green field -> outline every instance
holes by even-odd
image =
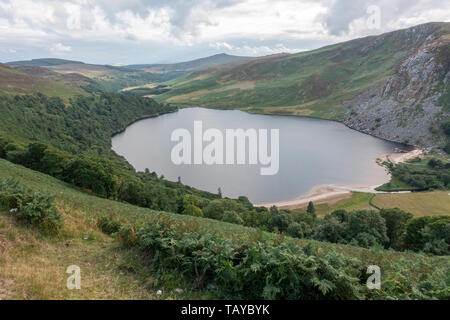
[[[450,215],[450,191],[435,191],[431,192],[418,192],[403,194],[377,194],[372,201],[373,204],[380,208],[392,208],[396,207],[411,213],[415,216],[442,215]]]

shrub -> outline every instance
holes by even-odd
[[[115,216],[111,215],[104,215],[97,219],[97,225],[100,229],[103,232],[109,235],[113,235],[113,234],[118,232],[122,226],[122,224],[120,220]]]
[[[392,248],[398,250],[403,248],[403,238],[406,230],[406,226],[409,220],[413,218],[413,215],[396,208],[394,209],[382,209],[379,214],[385,219],[387,231],[387,235],[389,239],[387,246]]]
[[[136,231],[135,227],[131,225],[125,225],[120,228],[117,234],[117,238],[120,244],[124,246],[125,247],[133,247],[139,244],[139,238]]]
[[[192,282],[194,288],[204,288],[213,283],[218,289],[218,294],[224,298],[237,299],[352,299],[358,298],[359,268],[355,268],[356,260],[351,260],[330,250],[326,255],[319,254],[310,248],[303,249],[293,242],[285,242],[275,245],[263,242],[258,242],[247,244],[240,244],[215,235],[187,233],[182,234],[168,227],[163,226],[157,223],[149,225],[139,231],[139,243],[142,250],[152,256],[152,265],[160,275],[172,272],[178,272],[188,280]]]
[[[62,226],[63,218],[57,210],[54,204],[54,199],[51,195],[41,192],[33,192],[26,188],[20,186],[18,182],[12,179],[6,180],[0,178],[0,205],[8,210],[12,209],[16,211],[15,216],[29,224],[37,227],[46,233],[51,234],[56,234]]]
[[[450,238],[450,216],[426,216],[424,217],[414,218],[407,224],[405,239],[405,245],[407,249],[418,251],[425,251],[429,253],[440,254],[449,254]]]
[[[298,238],[306,238],[310,236],[312,232],[312,230],[310,226],[304,222],[293,222],[287,229],[287,235]]]
[[[223,217],[222,216],[222,221],[237,224],[242,225],[244,224],[244,220],[241,218],[239,214],[233,211],[225,211]]]
[[[46,193],[39,192],[33,193],[30,197],[30,201],[23,205],[19,210],[17,216],[21,219],[25,220],[28,224],[33,225],[38,227],[42,230],[47,233],[56,234],[62,225],[63,218],[59,213],[54,205],[54,198]]]
[[[25,188],[20,186],[17,180],[11,179],[0,179],[0,206],[6,209],[18,209],[26,200],[27,195],[31,192]]]

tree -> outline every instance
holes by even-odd
[[[292,215],[289,213],[279,213],[272,216],[269,222],[269,229],[272,231],[277,231],[281,233],[286,232],[288,228],[291,224],[293,222],[292,219]]]
[[[222,191],[220,187],[218,189],[218,197],[220,198],[224,197],[222,195]]]
[[[223,217],[226,211],[232,211],[236,212],[240,214],[244,214],[247,210],[243,205],[238,202],[234,200],[228,199],[215,199],[207,204],[203,209],[205,216],[209,218],[218,220],[222,220]]]
[[[204,215],[202,211],[198,206],[200,205],[200,199],[194,195],[188,194],[184,196],[183,201],[184,210],[183,210],[182,214],[188,215],[192,216],[203,217]]]
[[[372,244],[374,239],[378,244],[385,245],[389,240],[386,234],[386,226],[385,221],[379,213],[372,210],[361,210],[350,212],[348,216],[348,221],[346,224],[346,238],[349,243],[353,239],[357,240],[359,245],[364,247],[373,246],[368,244]],[[367,240],[370,238],[369,243]]]
[[[244,224],[244,220],[241,218],[239,214],[233,211],[225,211],[225,212],[222,218],[222,221],[237,224],[242,225]]]
[[[307,224],[303,222],[297,223],[298,222],[293,222],[288,226],[287,230],[287,234],[292,237],[301,238],[307,238],[311,235],[312,231],[311,227]]]
[[[406,248],[411,250],[418,251],[426,250],[427,252],[440,254],[446,251],[442,249],[445,243],[447,246],[447,251],[450,244],[450,216],[425,216],[413,219],[407,224],[404,243]]]
[[[326,215],[323,221],[318,228],[314,239],[321,241],[325,241],[335,243],[346,243],[345,237],[346,235],[346,223],[339,221],[336,217],[331,215]]]
[[[309,214],[315,219],[317,218],[316,213],[316,211],[314,205],[312,201],[311,201],[308,203],[307,212]]]
[[[387,227],[386,233],[389,239],[386,247],[388,248],[390,247],[394,249],[399,250],[403,248],[403,243],[402,243],[408,221],[412,219],[413,215],[409,213],[403,211],[397,208],[393,209],[381,209],[380,214],[384,219]]]

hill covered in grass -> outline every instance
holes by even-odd
[[[356,129],[398,142],[407,142],[419,146],[444,146],[446,141],[438,124],[449,117],[449,107],[444,95],[448,89],[449,73],[450,23],[430,23],[377,36],[372,36],[296,54],[267,57],[209,68],[165,83],[172,89],[153,97],[158,100],[185,106],[201,106],[213,108],[240,109],[257,113],[302,115],[339,120]]]
[[[9,95],[18,94],[34,94],[39,92],[51,96],[57,96],[66,100],[71,97],[85,93],[85,91],[75,86],[73,86],[69,83],[62,83],[54,79],[45,79],[26,73],[3,64],[0,64],[0,93]]]
[[[431,257],[418,254],[362,248],[307,240],[295,240],[245,227],[214,220],[150,210],[90,195],[47,175],[15,165],[0,158],[0,178],[14,177],[22,184],[36,191],[48,193],[55,197],[57,210],[64,218],[63,226],[57,236],[41,235],[38,230],[15,218],[13,214],[0,211],[0,249],[4,253],[0,259],[0,280],[4,285],[1,294],[9,298],[53,299],[58,298],[110,298],[115,299],[138,298],[212,298],[237,297],[252,289],[232,285],[234,277],[239,277],[241,268],[237,262],[244,257],[256,259],[248,275],[253,284],[252,297],[286,297],[287,281],[298,285],[304,299],[325,298],[333,299],[342,298],[386,299],[393,298],[446,298],[448,294],[448,257]],[[279,250],[273,252],[267,251],[274,263],[286,256],[284,274],[286,278],[277,284],[272,283],[264,294],[258,286],[264,277],[265,268],[272,264],[259,259],[259,250]],[[171,250],[166,250],[155,242],[135,246],[130,244],[130,229],[136,232],[146,226],[158,226],[160,236],[151,239],[171,242]],[[83,290],[69,292],[65,287],[67,275],[64,270],[71,264],[80,265],[83,273]],[[383,273],[381,291],[370,291],[365,287],[366,267],[373,264],[379,265]],[[177,261],[194,258],[200,270],[208,270],[200,280],[192,268],[193,264],[176,264],[168,254],[183,244],[187,246],[177,256]],[[99,223],[102,217],[113,217],[122,227],[123,231],[111,235],[105,234]],[[231,252],[235,259],[235,271],[228,269],[208,269]],[[233,246],[238,245],[236,251],[214,251],[228,248],[213,248],[220,243]],[[315,273],[314,269],[296,269],[302,263],[317,266],[322,273]],[[239,256],[241,250],[254,249],[252,255]],[[284,255],[282,250],[295,250],[295,256]],[[205,288],[212,282],[219,290],[210,291]],[[280,277],[278,271],[271,269],[272,280]],[[302,282],[290,277],[295,275],[312,282]],[[34,266],[33,272],[27,274],[25,266]],[[158,259],[148,259],[148,254],[158,254]],[[140,241],[144,241],[146,229],[142,229]],[[184,234],[188,238],[178,239],[178,233]],[[296,249],[289,247],[288,243],[295,243]],[[155,293],[162,289],[163,294],[159,297]],[[207,241],[196,240],[197,235]],[[210,256],[207,260],[199,254]]]
[[[222,53],[211,56],[197,59],[189,61],[170,64],[150,64],[128,65],[127,67],[135,69],[144,70],[149,72],[153,72],[162,73],[174,71],[180,71],[189,72],[196,71],[223,64],[235,61],[246,61],[252,59],[251,57],[235,56]]]

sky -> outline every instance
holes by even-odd
[[[168,63],[186,61],[219,53],[246,56],[261,56],[283,52],[291,53],[309,50],[331,44],[369,35],[373,35],[434,21],[450,21],[450,1],[436,0],[381,0],[377,1],[357,0],[158,0],[79,0],[75,1],[29,0],[0,0],[0,62],[49,57],[77,60],[91,63],[121,65],[143,63]]]

